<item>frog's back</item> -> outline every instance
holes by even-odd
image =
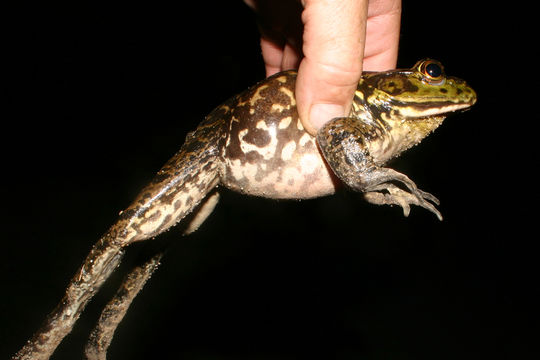
[[[234,190],[253,195],[275,198],[311,198],[334,193],[336,181],[327,167],[317,146],[315,138],[305,131],[298,116],[294,94],[296,75],[295,71],[280,73],[261,82],[222,105],[221,110],[229,124],[228,134],[222,155],[223,162],[221,183]]]

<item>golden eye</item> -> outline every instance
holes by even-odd
[[[419,70],[425,80],[434,85],[440,85],[444,83],[445,77],[443,67],[441,63],[435,60],[427,60],[422,62],[419,68]]]

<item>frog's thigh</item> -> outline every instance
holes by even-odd
[[[200,206],[195,210],[195,214],[184,231],[184,234],[187,235],[197,230],[200,226],[207,218],[213,211],[219,200],[220,196],[218,190],[213,190],[215,191],[205,198]]]

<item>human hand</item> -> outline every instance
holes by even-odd
[[[394,68],[397,60],[401,9],[401,0],[342,0],[338,1],[322,0],[246,0],[244,1],[258,13],[261,32],[261,47],[266,69],[267,76],[283,70],[298,68],[298,75],[296,85],[296,96],[298,112],[305,129],[313,135],[326,122],[336,117],[346,116],[349,112],[358,81],[363,70],[384,70]]]

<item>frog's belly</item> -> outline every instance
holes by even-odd
[[[231,151],[231,147],[227,147],[224,164],[223,175],[221,180],[222,184],[229,188],[239,192],[251,195],[277,199],[302,199],[313,198],[328,195],[335,192],[338,181],[332,173],[323,159],[315,142],[314,138],[306,134],[298,140],[280,141],[273,141],[262,147],[246,143],[240,145],[242,153]]]

